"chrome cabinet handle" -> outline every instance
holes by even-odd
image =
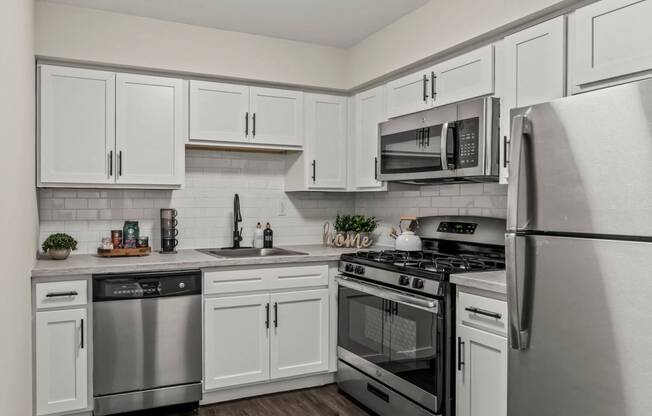
[[[427,102],[428,97],[427,90],[428,79],[427,75],[424,74],[423,77],[423,101],[426,102]]]
[[[485,310],[475,307],[466,307],[465,310],[472,313],[485,316],[490,317],[497,319],[501,319],[502,318],[502,314]]]
[[[508,199],[507,226],[507,230],[516,230],[519,225],[519,213],[527,214],[528,209],[527,204],[527,196],[526,181],[521,185],[520,181],[522,165],[527,140],[531,134],[531,124],[525,115],[518,115],[513,118],[513,122],[510,141],[510,146],[511,150],[509,168]],[[522,198],[518,197],[521,191],[525,194]],[[521,222],[527,222],[528,218],[521,218]]]
[[[77,296],[79,292],[75,291],[69,291],[67,292],[57,292],[47,293],[46,296],[47,298],[58,297],[62,297]]]

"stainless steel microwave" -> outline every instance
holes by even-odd
[[[429,110],[392,119],[379,125],[378,155],[379,159],[378,168],[378,180],[419,184],[424,183],[449,182],[498,182],[499,168],[499,100],[495,98],[482,98],[455,104],[447,105]]]

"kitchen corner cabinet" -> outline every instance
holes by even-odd
[[[369,191],[386,190],[386,183],[377,180],[377,174],[379,158],[378,152],[379,124],[385,121],[385,86],[381,86],[357,94],[352,99],[351,128],[349,152],[350,158],[349,162],[350,184],[353,191]]]
[[[386,84],[387,102],[387,117],[391,118],[481,96],[494,94],[494,45],[488,45],[408,75]]]
[[[345,191],[347,187],[347,138],[348,124],[347,97],[340,95],[312,94],[305,94],[305,102],[304,115],[305,137],[304,152],[287,155],[286,191],[301,191],[312,190],[335,191]]]
[[[502,81],[503,91],[501,103],[501,125],[502,139],[500,143],[500,183],[507,183],[508,173],[508,145],[510,138],[510,113],[512,109],[549,101],[565,96],[565,83],[566,29],[565,16],[560,16],[506,37],[503,43],[503,60]]]
[[[185,174],[184,161],[184,127],[182,81],[178,79],[128,74],[59,66],[39,65],[38,150],[38,183],[39,187],[162,188],[179,188],[183,183]]]
[[[574,12],[574,66],[572,72],[573,92],[580,92],[600,86],[612,85],[640,78],[643,72],[647,71],[646,76],[651,76],[652,64],[652,27],[650,20],[652,13],[652,0],[602,0],[578,9]]]
[[[507,383],[508,369],[507,308],[507,302],[475,293],[468,293],[458,287],[457,298],[456,351],[457,355],[456,370],[456,416],[507,416]]]
[[[286,148],[300,150],[303,145],[303,92],[299,91],[257,87],[243,85],[213,82],[190,80],[189,85],[189,142],[198,144],[233,145],[237,147]]]

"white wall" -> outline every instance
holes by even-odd
[[[3,195],[0,199],[0,228],[3,236],[0,240],[0,280],[3,288],[0,292],[0,327],[2,331],[0,346],[0,413],[4,415],[31,415],[32,392],[31,375],[31,342],[30,275],[35,256],[37,224],[34,173],[35,158],[34,153],[34,99],[33,4],[32,0],[3,0],[0,16],[0,89],[0,136],[3,149],[0,153],[0,175],[3,179]]]
[[[345,87],[345,50],[337,48],[246,34],[120,14],[37,1],[36,6],[36,55],[68,60],[88,61],[100,63],[185,72],[210,76],[230,77],[263,81],[339,89]]]
[[[347,85],[352,88],[444,51],[455,46],[547,8],[565,6],[578,2],[574,0],[431,0],[430,2],[370,36],[347,50]]]

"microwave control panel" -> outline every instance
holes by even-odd
[[[478,141],[479,133],[479,117],[459,121],[455,123],[457,136],[456,147],[456,162],[455,164],[457,169],[474,167],[478,166],[479,145]]]

